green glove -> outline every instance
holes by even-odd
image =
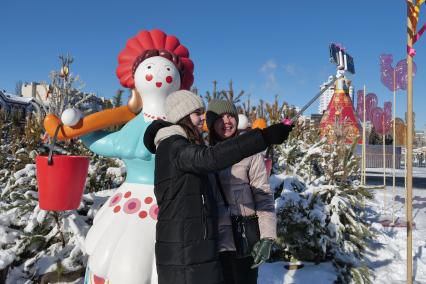
[[[251,267],[252,269],[256,268],[269,259],[270,255],[271,248],[274,241],[272,239],[264,238],[260,240],[253,246],[253,249],[251,253],[251,254],[254,259],[254,263]]]

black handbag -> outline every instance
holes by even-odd
[[[237,215],[230,215],[231,220],[233,236],[235,246],[236,250],[236,258],[245,258],[250,256],[254,245],[260,240],[260,234],[258,218],[257,214],[247,216]],[[223,200],[226,208],[229,208],[229,204],[226,198],[221,184],[217,173],[215,173],[215,178],[217,183]]]
[[[231,215],[232,228],[235,246],[236,248],[236,258],[244,258],[250,256],[253,248],[256,243],[260,240],[260,233],[259,229],[258,216],[255,214],[247,216]]]

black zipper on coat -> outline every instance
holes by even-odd
[[[206,215],[205,198],[203,194],[201,194],[202,206],[202,213],[201,211],[202,217],[202,227],[203,239],[206,240],[207,238],[207,224]]]

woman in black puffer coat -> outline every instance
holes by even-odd
[[[186,90],[180,90],[169,95],[165,104],[166,115],[168,122],[162,121],[155,121],[147,128],[144,138],[145,147],[155,154],[155,167],[154,190],[159,208],[155,251],[159,284],[212,284],[223,283],[223,277],[218,256],[217,240],[218,236],[216,203],[212,196],[210,181],[208,174],[228,167],[244,158],[265,150],[269,145],[283,143],[291,130],[291,126],[280,124],[273,125],[263,130],[254,130],[242,135],[217,144],[213,147],[205,146],[201,137],[201,131],[204,120],[204,106],[200,97]]]

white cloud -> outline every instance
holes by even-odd
[[[277,64],[274,60],[271,59],[264,63],[260,69],[260,71],[265,75],[266,83],[265,81],[265,86],[267,89],[274,90],[278,89],[278,85],[276,77],[276,70],[278,65]]]
[[[295,76],[297,74],[298,68],[297,69],[296,65],[292,64],[285,64],[287,65],[283,65],[284,70],[286,74],[293,76]]]
[[[277,63],[275,62],[276,61],[271,59],[269,60],[263,64],[260,70],[263,72],[275,71],[277,67]]]

